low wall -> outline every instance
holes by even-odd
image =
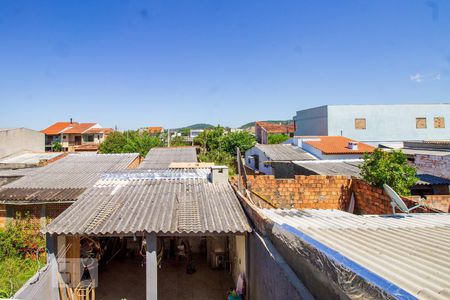
[[[16,217],[18,213],[23,217],[27,215],[33,218],[47,218],[54,219],[59,215],[71,205],[70,203],[52,203],[50,204],[45,204],[45,208],[43,204],[29,205],[14,205],[4,204],[0,205],[0,227],[4,226],[9,218]]]
[[[355,214],[392,214],[392,208],[390,199],[383,189],[369,185],[368,183],[360,179],[353,178],[353,183],[352,188],[355,198]],[[423,207],[413,210],[413,212],[435,212],[444,211],[448,213],[450,201],[450,195],[434,195],[430,196],[427,196],[427,201],[423,202],[427,207],[423,208]],[[406,205],[410,207],[417,205],[420,197],[414,196],[409,196],[407,197],[402,197]]]
[[[277,179],[273,176],[248,176],[248,181],[251,185],[252,191],[269,200],[278,208],[295,208],[300,209],[304,208],[325,209],[334,209],[347,210],[351,193],[351,184],[352,180],[344,176],[323,176],[319,175],[307,176],[296,176],[292,179]]]

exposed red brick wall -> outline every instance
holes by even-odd
[[[137,157],[137,158],[133,160],[127,168],[130,169],[134,169],[138,166],[139,166],[141,162],[144,159],[140,156]]]
[[[51,159],[43,161],[40,164],[40,166],[44,166],[54,162],[67,156],[69,154],[67,153],[62,153],[62,154]]]
[[[253,191],[267,199],[277,207],[282,208],[299,208],[334,209],[347,210],[350,194],[351,196],[351,179],[344,176],[323,176],[319,175],[307,176],[295,176],[295,179],[275,179],[275,176],[248,176],[248,181],[251,185]],[[262,201],[263,206],[270,207]]]
[[[19,213],[21,217],[28,215],[31,217],[40,218],[41,212],[41,205],[14,205],[14,217],[16,217]]]
[[[424,200],[425,205],[433,209],[436,209],[440,211],[446,212],[450,212],[450,195],[428,195],[427,194],[425,202]],[[413,201],[417,202],[421,199],[420,198],[419,196],[409,196],[408,198],[413,200]]]
[[[16,205],[12,206],[14,210],[14,218],[19,213],[23,217],[27,215],[33,218],[41,218],[41,211],[42,205],[40,204],[38,205]],[[72,204],[69,203],[56,203],[52,204],[46,204],[45,213],[46,211],[45,217],[52,219],[56,218],[60,214]],[[5,205],[0,205],[0,227],[4,226],[7,221],[7,211]]]
[[[375,187],[360,179],[355,179],[354,177],[352,189],[355,197],[355,213],[360,214],[392,214],[392,208],[390,199],[381,188]],[[402,197],[406,205],[409,207],[415,206],[420,197]],[[437,203],[436,207],[430,206],[428,201],[424,203],[430,207],[428,208],[419,208],[411,212],[437,212],[432,208],[437,209]],[[448,203],[450,203],[450,195],[446,195],[444,196],[439,196],[443,199],[447,199],[447,211],[448,209]],[[436,197],[436,202],[438,201]]]
[[[57,217],[59,215],[71,205],[70,203],[56,203],[54,204],[47,204],[46,207],[46,217],[53,219]]]

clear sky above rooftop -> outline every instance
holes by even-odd
[[[204,1],[200,0],[124,1],[35,1],[1,0],[0,5],[0,127],[26,127],[41,129],[56,121],[72,119],[82,122],[100,122],[103,126],[123,129],[151,126],[177,127],[201,122],[231,126],[238,126],[250,121],[268,119],[290,119],[297,110],[325,104],[426,103],[450,102],[450,1],[300,1],[226,0]]]

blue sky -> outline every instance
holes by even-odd
[[[41,129],[53,122],[71,118],[83,122],[99,121],[103,126],[125,129],[156,125],[176,127],[203,122],[237,127],[249,121],[268,119],[290,119],[297,110],[325,104],[402,103],[427,103],[450,102],[450,1],[272,1],[254,0],[113,1],[14,1],[1,0],[0,5],[0,127],[26,127]]]

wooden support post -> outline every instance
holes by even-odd
[[[68,259],[67,271],[68,270],[70,274],[71,287],[75,288],[80,283],[81,275],[81,267],[79,259],[80,259],[80,237],[74,236],[67,236],[66,240],[69,247],[65,257]]]
[[[146,256],[146,300],[157,300],[157,268],[158,270],[157,263],[157,239],[155,233],[146,233],[146,243],[147,247]]]

